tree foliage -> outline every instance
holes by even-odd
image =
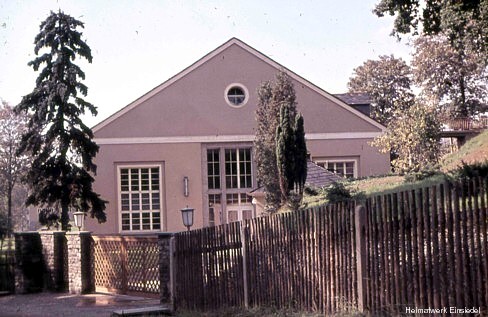
[[[14,206],[16,201],[14,196],[14,192],[20,179],[26,172],[29,165],[30,157],[23,155],[17,156],[16,153],[20,146],[21,135],[26,131],[27,121],[28,118],[22,114],[16,114],[11,106],[3,101],[0,107],[0,188],[0,192],[6,203],[7,229],[9,236],[13,230],[13,210],[21,208],[23,206]]]
[[[441,35],[434,36],[421,36],[414,41],[414,46],[415,50],[412,61],[412,65],[415,83],[422,89],[422,94],[425,99],[432,104],[439,107],[444,117],[466,117],[474,115],[480,112],[486,111],[486,106],[488,102],[487,77],[486,67],[479,63],[475,55],[462,55],[451,46],[445,36]]]
[[[85,73],[74,62],[78,59],[85,59],[91,63],[92,57],[90,48],[82,39],[82,33],[77,29],[85,27],[83,23],[60,11],[57,13],[51,12],[47,19],[40,24],[40,32],[35,38],[35,53],[37,57],[27,64],[39,73],[35,87],[32,92],[25,96],[16,108],[16,112],[29,114],[28,131],[22,135],[19,153],[33,156],[32,163],[26,178],[30,189],[27,204],[59,208],[61,212],[61,224],[63,230],[68,230],[68,212],[70,208],[88,212],[100,222],[104,222],[107,218],[104,212],[106,203],[92,188],[93,178],[91,173],[97,173],[93,159],[98,151],[98,147],[93,140],[93,132],[83,122],[80,117],[87,111],[93,115],[97,114],[96,107],[84,100],[88,89],[82,82],[85,78]]]
[[[296,98],[292,81],[285,72],[281,71],[277,74],[274,82],[264,82],[258,90],[259,100],[258,108],[256,112],[257,130],[254,146],[254,150],[257,168],[258,183],[263,186],[266,194],[266,202],[265,209],[270,212],[276,211],[287,198],[289,190],[296,187],[301,194],[306,176],[306,147],[304,135],[303,118],[296,111]],[[286,160],[277,160],[277,153],[286,155]],[[296,165],[305,162],[305,167]]]
[[[387,14],[395,17],[394,27],[392,33],[399,37],[403,34],[413,34],[434,35],[441,34],[445,35],[454,49],[458,52],[469,52],[478,56],[480,62],[486,65],[488,57],[488,0],[436,0],[432,1],[410,0],[380,0],[373,11],[377,16],[381,17]]]
[[[372,108],[371,115],[375,120],[387,126],[393,118],[394,114],[406,109],[413,103],[414,96],[411,90],[411,70],[407,63],[400,58],[396,58],[392,55],[383,55],[377,60],[368,60],[354,70],[354,72],[348,83],[349,92],[357,92],[368,93],[372,99]]]
[[[302,200],[303,188],[306,180],[307,172],[307,152],[304,133],[304,123],[302,114],[298,114],[293,117],[291,116],[290,105],[282,104],[280,111],[280,118],[276,133],[276,153],[279,179],[282,197],[282,201],[286,202],[290,200],[290,192],[294,191],[298,200]]]
[[[435,110],[420,103],[416,103],[407,110],[399,112],[389,126],[386,133],[376,138],[371,145],[378,147],[381,153],[390,153],[391,150],[398,157],[391,162],[395,172],[402,173],[406,173],[417,172],[438,162],[440,150],[440,135],[441,127]]]

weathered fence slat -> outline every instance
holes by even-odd
[[[364,212],[360,214],[354,203],[344,203],[319,207],[302,211],[253,219],[221,226],[175,234],[175,255],[177,263],[176,292],[177,307],[205,309],[226,306],[277,306],[330,314],[355,308],[372,313],[388,314],[405,313],[405,308],[480,307],[486,310],[488,302],[488,244],[487,178],[442,184],[369,198],[364,202]]]

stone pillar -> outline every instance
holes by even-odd
[[[73,294],[80,294],[94,292],[95,288],[94,275],[94,268],[93,249],[94,245],[91,233],[86,231],[84,232],[69,232],[66,234],[67,240],[68,268],[68,280],[69,292]]]
[[[42,245],[39,233],[37,232],[20,232],[15,234],[15,256],[16,260],[15,267],[15,289],[16,293],[26,293],[43,291],[43,274],[45,270],[45,265],[42,253]]]
[[[67,265],[66,242],[65,232],[61,231],[51,232],[50,230],[45,232],[40,232],[40,237],[42,244],[42,252],[45,265],[44,280],[44,287],[52,291],[65,291],[67,288]]]
[[[173,233],[158,233],[159,258],[160,280],[160,302],[161,304],[169,306],[170,309],[174,310],[176,309],[175,304],[175,259],[174,254],[175,250],[174,235]]]

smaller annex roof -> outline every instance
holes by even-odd
[[[340,94],[334,94],[334,96],[340,99],[344,102],[350,105],[356,105],[371,104],[372,100],[371,101],[371,96],[367,93],[344,93]]]
[[[307,178],[305,184],[307,186],[318,188],[322,187],[326,187],[334,183],[345,179],[339,175],[329,171],[310,160],[308,160],[307,165]],[[256,197],[264,196],[264,187],[261,186],[252,190],[248,193],[249,196]]]
[[[307,163],[307,178],[305,184],[306,186],[317,187],[326,187],[330,185],[335,182],[343,180],[343,179],[340,175],[333,173],[309,160]]]

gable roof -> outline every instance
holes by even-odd
[[[228,48],[233,45],[236,45],[240,47],[266,63],[279,70],[284,70],[290,77],[326,98],[355,115],[361,118],[382,131],[386,129],[384,126],[350,106],[345,102],[329,93],[288,69],[237,38],[231,38],[231,39],[206,55],[182,71],[161,84],[123,108],[93,127],[93,132],[95,133],[125,114],[135,108],[185,76]]]

